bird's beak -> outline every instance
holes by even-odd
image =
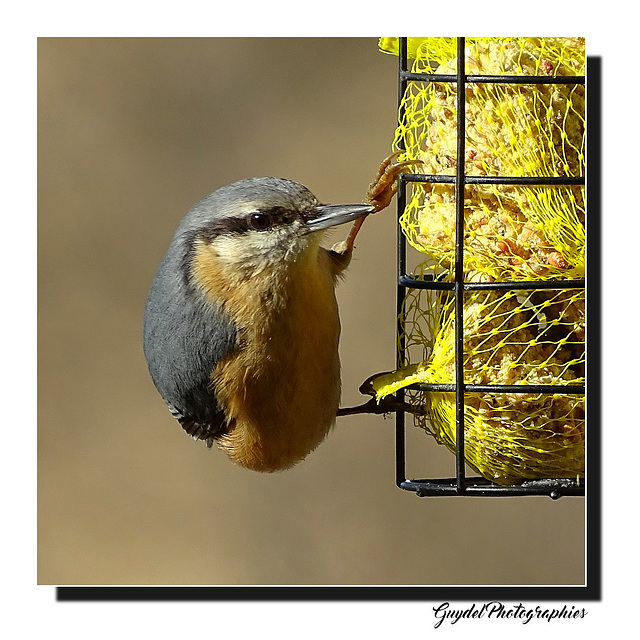
[[[309,233],[340,225],[357,219],[375,212],[375,208],[371,205],[359,204],[351,205],[317,205],[312,212],[311,217],[307,219],[307,224]]]

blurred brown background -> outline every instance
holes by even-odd
[[[330,438],[297,468],[277,475],[260,475],[234,466],[223,454],[185,436],[169,414],[149,379],[141,348],[142,313],[148,288],[178,221],[194,202],[222,184],[253,175],[276,175],[302,182],[324,202],[360,202],[380,160],[390,152],[396,117],[397,59],[378,52],[375,38],[359,39],[57,39],[39,39],[38,73],[39,121],[39,434],[38,467],[39,583],[44,584],[582,584],[584,580],[584,502],[578,498],[419,498],[394,486],[394,421],[377,416],[342,417]],[[359,384],[372,373],[392,368],[395,361],[395,216],[393,207],[365,224],[347,280],[338,289],[342,318],[343,405],[360,403]],[[453,457],[421,431],[409,428],[408,472],[410,477],[440,477],[454,474]],[[345,227],[332,234],[329,244],[346,234]]]

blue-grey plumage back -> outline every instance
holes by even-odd
[[[147,300],[144,322],[144,350],[153,382],[166,402],[179,413],[203,424],[218,424],[223,417],[212,393],[210,375],[218,362],[236,347],[236,332],[232,320],[213,302],[205,299],[203,294],[186,277],[184,261],[193,238],[183,230],[179,229],[156,275]]]

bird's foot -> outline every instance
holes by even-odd
[[[396,158],[405,152],[401,150],[390,155],[381,163],[374,181],[370,185],[365,196],[365,203],[372,205],[375,208],[376,212],[386,208],[397,191],[397,179],[404,169],[415,164],[422,164],[422,160],[408,160],[401,162],[395,162]]]
[[[397,151],[388,157],[381,163],[374,181],[370,185],[365,196],[365,204],[370,204],[377,212],[387,207],[397,190],[397,179],[406,167],[417,164],[422,164],[422,160],[409,160],[397,163],[393,161],[405,151]],[[338,245],[333,247],[336,252],[347,254],[353,250],[356,237],[362,226],[367,216],[355,220],[347,239],[341,244],[341,250],[337,249]]]

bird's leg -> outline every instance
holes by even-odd
[[[364,223],[366,216],[363,216],[355,221],[352,226],[348,236],[345,242],[345,251],[352,251],[355,243],[355,239],[360,229]]]
[[[377,399],[374,387],[374,381],[382,375],[390,373],[391,372],[382,372],[369,377],[360,385],[359,390],[363,395],[373,396],[366,402],[360,405],[349,407],[340,407],[337,411],[337,416],[343,416],[367,413],[376,414],[386,414],[394,412],[406,412],[415,415],[426,415],[426,409],[424,405],[415,405],[402,400],[398,400],[394,395],[390,395]]]
[[[409,160],[398,163],[393,161],[405,151],[397,151],[385,159],[380,165],[377,174],[366,193],[364,203],[373,206],[376,212],[386,208],[397,191],[397,179],[406,167],[417,164],[421,164],[422,160]],[[335,246],[334,250],[341,253],[351,252],[354,247],[356,237],[362,226],[367,216],[364,216],[355,221],[346,240]]]
[[[337,410],[337,417],[350,415],[365,414],[363,413],[374,414],[386,414],[401,411],[417,415],[422,415],[425,410],[421,407],[412,405],[406,402],[399,402],[392,396],[388,396],[378,401],[374,397],[363,404],[351,407],[342,407]]]

